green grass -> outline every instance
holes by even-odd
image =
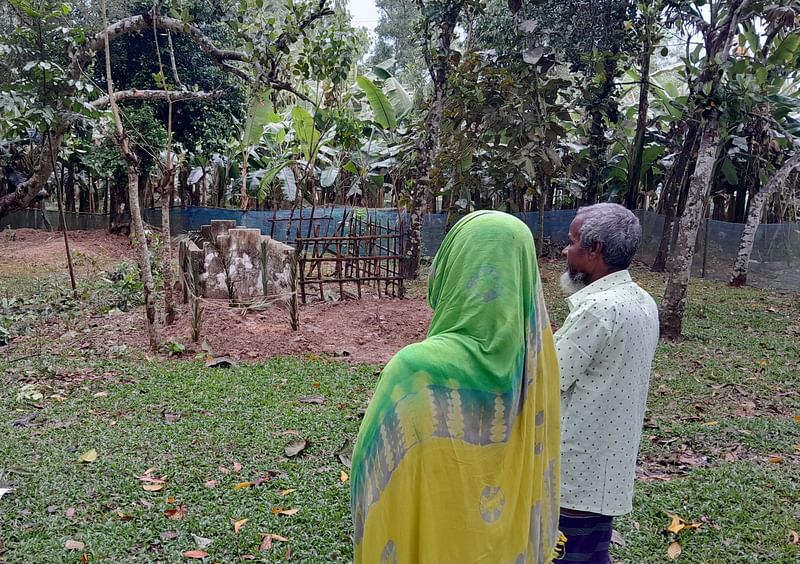
[[[8,429],[12,420],[32,410],[5,410],[0,420],[4,433],[0,455],[7,477],[20,483],[12,495],[3,499],[2,528],[8,561],[74,562],[80,556],[63,549],[67,539],[83,541],[91,559],[114,561],[182,561],[181,552],[196,548],[192,534],[214,540],[206,550],[217,561],[230,562],[245,554],[257,554],[262,531],[289,537],[293,561],[345,561],[350,555],[349,485],[339,478],[346,468],[335,454],[357,431],[359,410],[364,408],[374,377],[374,368],[352,368],[332,362],[287,358],[234,369],[209,369],[197,362],[130,364],[91,363],[94,375],[110,371],[130,382],[98,381],[46,390],[67,398],[63,401],[45,400],[33,427]],[[151,475],[167,478],[163,491],[147,493],[138,477],[151,467],[158,468]],[[285,444],[300,437],[309,443],[305,451],[291,460],[284,455]],[[14,377],[7,377],[0,400],[4,406],[15,405]],[[183,520],[167,520],[163,512],[183,502],[187,512]],[[253,481],[272,472],[276,477],[257,487],[235,490],[236,483]],[[98,451],[96,463],[78,464],[78,455],[90,449]],[[326,400],[323,405],[299,403],[297,397],[322,394]],[[277,543],[265,560],[282,560],[287,546]],[[272,508],[301,509],[295,516],[273,515]],[[238,535],[233,533],[232,521],[249,519]],[[163,542],[158,535],[166,531],[177,531],[178,538]],[[57,365],[63,373],[74,369],[83,362]],[[220,481],[212,490],[204,486],[208,480]],[[279,493],[287,488],[298,490],[283,497]],[[163,414],[180,417],[170,424]],[[69,508],[77,510],[73,518],[65,515]],[[234,472],[234,463],[242,464],[240,472]]]
[[[197,548],[192,534],[211,539],[208,561],[231,562],[252,554],[260,561],[284,561],[288,546],[292,562],[348,561],[352,556],[348,485],[339,479],[345,467],[336,454],[347,439],[352,439],[376,378],[377,366],[350,367],[316,357],[286,358],[230,369],[206,369],[202,363],[148,358],[135,350],[122,353],[117,361],[98,359],[78,351],[19,360],[0,358],[0,486],[13,481],[17,490],[0,499],[0,562],[78,562],[83,552],[64,549],[65,540],[82,541],[92,562],[185,562],[182,552]],[[692,281],[683,341],[661,344],[657,352],[639,466],[663,479],[637,480],[633,514],[616,521],[626,546],[614,546],[614,559],[632,564],[666,562],[671,536],[664,532],[674,514],[703,526],[680,532],[681,562],[798,562],[800,547],[791,543],[791,531],[800,531],[800,421],[800,301],[796,295],[745,288],[735,290],[714,282]],[[556,285],[564,263],[547,261],[542,268],[552,321],[560,324],[568,311]],[[27,382],[35,382],[44,395],[40,409],[17,401],[17,392]],[[163,491],[146,493],[137,477],[151,467],[167,480]],[[664,277],[636,269],[633,277],[657,297],[663,293]],[[276,533],[291,539],[259,553],[261,533]],[[296,459],[284,456],[285,445],[299,437],[310,443]],[[236,490],[234,485],[270,474],[275,476],[258,487]],[[38,414],[33,427],[10,427],[11,421],[30,413]],[[187,511],[183,520],[168,520],[163,512],[183,503]],[[99,455],[95,463],[78,464],[79,455],[92,447]],[[324,405],[299,403],[298,397],[324,395]],[[300,509],[294,516],[273,515],[272,508]],[[249,519],[238,534],[233,534],[233,521]],[[175,539],[161,539],[163,532],[177,532]],[[219,482],[212,490],[203,485],[211,479]]]

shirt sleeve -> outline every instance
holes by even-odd
[[[560,368],[561,378],[560,388],[563,393],[570,389],[586,371],[593,361],[603,350],[610,339],[615,313],[612,308],[600,315],[590,309],[575,313],[575,319],[566,319],[564,326],[555,334],[556,350]]]

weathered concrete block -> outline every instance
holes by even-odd
[[[187,303],[192,293],[202,295],[200,282],[201,274],[203,270],[204,258],[204,252],[190,239],[186,239],[180,242],[178,259],[181,276],[182,295],[183,303]]]
[[[263,245],[267,268],[265,270],[266,296],[283,295],[294,291],[297,265],[295,248],[268,237],[264,237]]]
[[[218,236],[225,235],[227,234],[228,230],[235,228],[236,224],[235,220],[211,220],[210,225],[205,225],[201,226],[200,233],[203,238],[207,241],[215,241]]]
[[[292,326],[296,329],[298,322],[296,291],[297,261],[295,248],[262,235],[259,229],[237,228],[233,222],[228,220],[214,221],[209,225],[201,229],[205,239],[202,250],[191,241],[182,242],[180,250],[180,264],[186,280],[197,280],[196,285],[200,296],[211,299],[231,300],[243,304],[255,302],[262,298],[280,297],[279,303],[287,309]],[[184,296],[186,300],[189,288],[185,288]]]
[[[228,264],[230,260],[229,251],[229,235],[218,235],[213,242],[205,241],[203,247],[203,265],[201,275],[201,288],[204,297],[212,299],[231,299],[231,280],[229,274]]]

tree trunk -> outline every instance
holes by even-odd
[[[139,172],[132,158],[128,164],[128,199],[132,223],[134,239],[144,290],[148,334],[151,350],[156,351],[160,345],[160,338],[156,310],[156,295],[151,266],[151,259],[145,231],[139,199]],[[123,138],[120,144],[125,144],[127,148],[122,151],[129,159],[136,156],[127,145],[127,139]]]
[[[783,164],[776,172],[765,186],[751,200],[747,219],[740,243],[738,253],[732,269],[729,285],[734,287],[746,285],[749,264],[755,237],[761,218],[764,206],[770,196],[780,188],[794,170],[800,166],[800,153],[796,153]]]
[[[109,219],[109,231],[116,234],[129,235],[131,232],[131,220],[129,207],[127,204],[127,186],[125,182],[120,180],[110,181],[109,192],[110,207],[108,211]]]
[[[79,212],[84,213],[90,213],[92,209],[91,200],[91,187],[87,184],[83,184],[82,181],[79,184],[79,190],[78,194],[79,198]]]
[[[115,125],[115,141],[126,161],[128,181],[128,199],[135,245],[138,255],[138,259],[144,292],[148,336],[151,349],[156,352],[160,345],[160,338],[156,312],[156,297],[151,266],[151,259],[146,237],[139,198],[139,158],[131,148],[129,140],[122,124],[120,113],[114,98],[108,25],[106,15],[106,6],[104,1],[102,5],[105,32],[105,68],[109,99]]]
[[[641,60],[641,79],[639,97],[639,110],[637,120],[636,132],[632,147],[628,175],[626,198],[626,208],[633,210],[637,209],[644,145],[647,126],[647,117],[649,106],[649,82],[652,47],[649,41],[645,45]]]
[[[50,196],[45,187],[54,170],[53,163],[57,157],[65,133],[70,125],[62,123],[56,126],[52,131],[48,132],[48,143],[42,143],[41,153],[34,167],[33,173],[29,179],[18,185],[14,191],[0,197],[0,218],[14,211],[27,208]]]
[[[541,190],[539,199],[538,222],[537,252],[537,256],[541,259],[544,255],[544,242],[545,214],[547,197],[550,190],[550,177],[542,177]]]
[[[587,173],[586,187],[582,199],[583,205],[591,205],[597,202],[601,197],[600,190],[601,170],[605,163],[606,150],[608,143],[606,136],[606,128],[604,122],[604,115],[610,114],[608,109],[602,110],[613,103],[611,99],[614,91],[615,77],[617,70],[617,58],[612,54],[605,57],[603,63],[604,81],[598,90],[590,93],[591,102],[587,108],[587,112],[591,117],[591,122],[589,130],[589,149],[590,161]]]
[[[692,120],[687,130],[682,149],[672,167],[664,189],[666,193],[663,209],[665,220],[658,251],[651,267],[651,272],[664,272],[670,255],[670,249],[672,245],[676,219],[679,215],[680,201],[692,169],[692,157],[697,149],[698,139],[697,133],[698,129],[697,121]]]
[[[685,311],[688,285],[698,232],[707,199],[711,188],[720,141],[719,125],[721,116],[715,110],[705,121],[701,130],[700,146],[694,173],[691,179],[685,209],[680,222],[678,236],[672,255],[673,264],[668,280],[660,313],[661,335],[666,338],[678,338],[681,333],[683,316]]]
[[[600,163],[604,156],[605,150],[605,131],[602,120],[602,113],[598,111],[594,111],[590,113],[592,118],[590,129],[589,141],[590,147],[589,149],[590,161],[587,172],[586,187],[582,197],[582,201],[583,205],[591,205],[597,202],[599,193],[600,171]]]
[[[176,312],[173,291],[173,267],[171,241],[170,208],[170,201],[174,176],[174,170],[168,163],[168,168],[165,172],[167,178],[162,181],[161,198],[162,240],[162,268],[164,283],[165,321],[168,325],[174,323]]]
[[[64,201],[65,211],[71,212],[75,212],[75,182],[74,165],[70,159],[66,163],[66,181],[63,183],[64,187]],[[64,165],[62,165],[62,181],[64,178]]]
[[[462,5],[452,5],[442,14],[441,20],[434,22],[426,19],[423,33],[426,64],[432,80],[433,90],[433,100],[426,119],[426,127],[419,146],[416,172],[417,180],[414,187],[403,270],[407,278],[416,279],[419,274],[419,266],[421,255],[423,222],[427,211],[427,205],[430,198],[430,171],[437,147],[440,128],[448,92],[451,46]],[[439,30],[435,52],[431,28],[434,24]],[[424,11],[424,2],[417,0],[416,5]]]

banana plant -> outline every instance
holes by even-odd
[[[413,103],[409,94],[384,66],[378,64],[369,75],[359,76],[356,80],[358,91],[353,92],[356,99],[361,95],[366,98],[370,110],[364,113],[367,120],[369,135],[359,151],[353,153],[350,160],[343,168],[356,177],[347,194],[348,197],[363,196],[364,189],[372,189],[380,195],[386,186],[385,180],[387,175],[393,180],[389,188],[396,189],[397,168],[400,164],[399,153],[407,151],[410,147],[407,131],[401,125],[402,121],[409,117],[413,109]]]

